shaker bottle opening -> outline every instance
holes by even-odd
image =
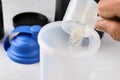
[[[42,50],[40,51],[44,50],[48,53],[52,53],[54,55],[63,56],[72,57],[76,57],[80,56],[78,57],[82,56],[80,57],[91,55],[96,53],[99,48],[100,44],[100,40],[98,35],[96,31],[92,31],[92,33],[90,34],[92,34],[89,38],[89,43],[88,47],[83,49],[78,52],[74,52],[74,53],[69,50],[69,42],[70,34],[69,36],[66,32],[65,33],[61,27],[61,22],[62,24],[61,20],[59,23],[59,21],[57,22],[51,23],[44,26],[41,30],[38,35],[38,42],[41,46],[41,48]]]

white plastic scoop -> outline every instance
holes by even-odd
[[[70,50],[75,51],[81,50],[84,47],[88,47],[89,45],[90,43],[91,45],[89,38],[90,37],[95,34],[92,33],[95,32],[94,27],[95,21],[96,23],[97,15],[97,5],[95,1],[93,0],[71,0],[68,7],[65,15],[62,22],[61,26],[64,31],[69,34],[70,34],[70,41],[69,39]],[[98,35],[97,32],[96,35]],[[99,38],[98,41],[100,41]],[[93,39],[94,41],[94,38]]]
[[[94,29],[93,25],[95,22],[95,20],[97,16],[97,5],[95,1],[93,0],[71,0],[69,4],[65,15],[62,22],[62,26],[61,24],[63,30],[69,34],[71,33],[74,28],[76,28],[76,25],[78,28],[78,26],[82,28],[82,29],[85,28],[80,25],[82,24],[83,26],[83,24],[91,26],[92,29]]]

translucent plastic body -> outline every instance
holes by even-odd
[[[41,79],[39,80],[90,80],[91,75],[92,71],[92,67],[93,61],[92,63],[92,58],[96,53],[99,48],[100,44],[100,41],[99,36],[96,31],[92,31],[91,35],[89,37],[89,45],[78,52],[72,52],[67,48],[69,48],[69,44],[68,43],[70,35],[69,36],[66,32],[65,33],[61,27],[61,22],[55,22],[53,23],[47,24],[47,25],[43,27],[38,35],[38,41],[40,45],[40,77]]]

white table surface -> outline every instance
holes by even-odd
[[[101,41],[101,46],[97,54],[97,60],[96,58],[97,66],[93,74],[93,76],[92,80],[119,80],[120,78],[118,74],[120,73],[120,42],[115,41],[107,34],[106,33]],[[12,20],[13,16],[14,16],[19,13],[23,12],[32,11],[41,13],[45,15],[49,18],[49,20],[53,21],[54,20],[55,4],[55,0],[3,0],[3,7],[4,23],[5,35],[9,33],[12,29],[13,30]],[[25,65],[16,63],[9,59],[6,53],[3,48],[2,41],[0,41],[0,80],[40,80],[40,63],[33,64],[29,65]]]

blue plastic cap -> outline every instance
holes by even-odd
[[[24,64],[30,64],[34,63],[39,62],[39,51],[40,53],[39,49],[39,45],[37,41],[37,36],[41,28],[41,26],[35,25],[34,26],[30,27],[32,26],[20,26],[15,28],[12,32],[12,33],[9,34],[4,40],[4,47],[8,54],[9,58],[16,62]],[[19,33],[11,39],[9,43],[9,37],[12,36],[13,33]]]

